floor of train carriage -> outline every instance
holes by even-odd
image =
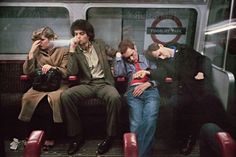
[[[86,140],[85,145],[75,154],[71,157],[123,157],[123,145],[122,140],[115,140],[111,149],[106,154],[102,155],[96,155],[96,151],[98,143],[102,141],[101,140],[93,139],[89,140]],[[161,140],[160,140],[156,142],[152,151],[152,156],[149,157],[184,157],[184,155],[179,154],[177,149],[173,148],[168,144],[167,145],[168,142]],[[41,157],[67,157],[70,155],[67,155],[66,151],[68,147],[68,142],[62,140],[56,142],[55,146],[48,151],[42,151]],[[23,148],[24,148],[23,144],[20,144],[17,150],[11,150],[10,147],[10,142],[12,141],[5,141],[5,145],[6,157],[23,157]],[[191,154],[188,155],[188,157],[199,157],[199,150],[198,141]]]

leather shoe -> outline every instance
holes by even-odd
[[[107,138],[101,142],[98,146],[97,150],[97,154],[103,154],[107,152],[108,152],[108,151],[110,148],[113,142],[113,138],[111,137],[109,137]]]
[[[71,142],[67,151],[68,155],[73,155],[74,154],[84,145],[85,141],[84,139],[79,139],[81,140],[75,140]]]
[[[181,146],[180,149],[180,153],[184,155],[187,155],[191,153],[193,149],[196,142],[196,138],[194,136],[190,135],[188,137],[183,140],[180,146]]]

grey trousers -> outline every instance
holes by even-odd
[[[118,92],[115,87],[112,86],[100,81],[95,81],[88,84],[83,84],[71,87],[62,93],[61,97],[63,116],[67,126],[67,132],[68,136],[72,137],[75,136],[83,136],[83,130],[81,125],[80,118],[78,111],[80,101],[81,102],[83,102],[83,100],[92,97],[96,97],[100,98],[105,101],[106,105],[107,117],[106,126],[107,136],[116,136],[117,134],[118,115],[121,108],[121,98]]]

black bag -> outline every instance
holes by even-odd
[[[58,89],[59,89],[62,77],[60,71],[57,69],[51,68],[51,70],[50,68],[46,74],[43,73],[41,69],[37,69],[35,70],[33,83],[32,85],[34,90],[47,92],[54,91]]]

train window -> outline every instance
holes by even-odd
[[[51,27],[58,35],[60,39],[66,38],[67,40],[70,36],[69,29],[70,26],[69,13],[67,9],[62,7],[30,7],[14,6],[16,7],[10,6],[0,6],[0,34],[1,32],[0,41],[0,54],[23,54],[27,52],[31,45],[31,32],[40,27],[47,26]]]
[[[164,44],[170,42],[177,42],[189,45],[189,46],[193,47],[194,40],[196,28],[197,16],[197,10],[190,8],[119,8],[115,8],[91,7],[86,14],[87,19],[93,24],[95,28],[96,36],[103,39],[108,43],[113,46],[117,46],[120,40],[128,38],[133,40],[136,43],[139,53],[146,49],[149,44],[153,42],[160,42]]]
[[[211,2],[209,15],[208,20],[208,26],[205,33],[206,37],[205,36],[205,41],[204,54],[209,57],[212,61],[213,64],[221,68],[226,69],[227,69],[227,64],[228,66],[231,62],[232,58],[235,58],[235,56],[233,48],[232,43],[235,43],[235,30],[236,20],[234,19],[229,20],[230,18],[231,1],[229,0],[217,0]]]
[[[227,32],[221,32],[219,33],[214,34],[210,35],[207,35],[205,41],[205,49],[204,51],[206,56],[207,56],[211,59],[213,64],[218,65],[216,66],[221,67],[223,66],[224,54],[226,37],[227,37]]]
[[[208,24],[209,25],[215,24],[222,21],[227,20],[229,18],[230,6],[230,0],[214,0],[214,1],[212,0],[211,2],[209,15]]]

